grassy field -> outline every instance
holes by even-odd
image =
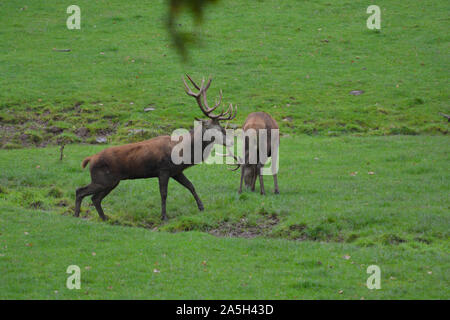
[[[7,150],[0,151],[2,172],[0,176],[2,207],[0,237],[2,275],[0,285],[0,297],[9,298],[290,298],[448,298],[449,270],[450,264],[448,235],[450,222],[446,195],[449,189],[448,154],[448,137],[382,137],[282,138],[280,161],[280,195],[274,195],[270,177],[266,178],[268,195],[264,197],[248,192],[237,195],[238,176],[219,165],[200,165],[186,171],[204,202],[206,210],[199,213],[189,192],[172,181],[169,187],[168,208],[169,222],[160,222],[160,199],[156,180],[124,181],[104,202],[105,211],[110,217],[109,223],[101,223],[90,201],[86,199],[82,214],[87,220],[72,218],[75,188],[89,182],[89,174],[80,168],[80,161],[86,155],[99,150],[98,146],[68,146],[64,161],[60,161],[58,148]],[[65,289],[65,268],[72,263],[82,266],[85,279],[83,290],[75,292]],[[382,271],[382,289],[374,293],[365,287],[366,267],[372,264],[378,264]],[[126,228],[125,225],[149,228]],[[232,239],[228,237],[243,237],[247,239]],[[191,231],[172,234],[166,232]],[[153,275],[154,268],[161,272]]]
[[[229,235],[228,230],[242,236],[262,235],[302,240],[353,242],[363,246],[404,243],[408,245],[447,244],[450,219],[445,193],[449,190],[448,154],[449,148],[447,137],[399,137],[285,138],[281,140],[280,159],[280,196],[273,194],[273,182],[270,176],[265,177],[268,196],[261,197],[258,192],[238,194],[239,173],[227,171],[225,165],[199,165],[187,170],[186,175],[191,179],[204,203],[206,211],[199,212],[193,198],[188,191],[174,181],[170,181],[167,211],[170,219],[166,224],[160,221],[160,197],[157,179],[124,181],[103,201],[106,214],[111,218],[109,223],[136,226],[173,232],[194,230],[207,231],[221,235]],[[90,182],[89,170],[81,170],[80,163],[83,158],[102,148],[98,146],[73,146],[66,147],[64,161],[59,161],[59,148],[8,150],[0,151],[2,172],[0,176],[3,200],[17,207],[55,211],[61,214],[73,214],[75,189]],[[91,202],[87,197],[83,203],[82,216],[100,221]]]
[[[297,242],[284,240],[254,239],[224,239],[197,232],[188,232],[175,234],[150,232],[144,229],[113,226],[60,216],[43,212],[9,208],[2,205],[0,219],[1,267],[0,298],[5,299],[93,299],[97,298],[152,299],[332,299],[427,298],[448,298],[448,255],[435,247],[412,249],[402,245],[394,246],[362,248],[353,244],[310,242]],[[369,264],[378,264],[382,272],[381,290],[368,290],[365,284],[367,278],[366,269]],[[68,290],[65,286],[67,277],[66,268],[74,263],[81,268],[81,290]]]
[[[382,11],[382,30],[376,31],[366,29],[367,3],[360,1],[260,1],[248,2],[223,0],[207,8],[202,26],[196,26],[187,14],[179,22],[180,28],[198,33],[200,44],[189,49],[189,60],[184,64],[174,49],[165,28],[166,0],[125,3],[121,1],[77,1],[82,15],[81,30],[66,29],[66,2],[25,0],[0,2],[0,187],[0,299],[95,299],[99,298],[174,299],[406,299],[450,299],[449,213],[449,152],[448,123],[438,112],[450,114],[448,86],[449,56],[448,3],[439,1],[377,1]],[[247,191],[238,196],[239,174],[221,165],[199,165],[185,171],[205,205],[205,212],[199,212],[190,193],[172,180],[169,185],[167,223],[160,222],[160,199],[157,180],[124,181],[102,202],[109,222],[101,223],[89,198],[84,199],[80,219],[73,218],[75,188],[89,184],[89,173],[79,167],[82,159],[110,145],[143,140],[182,127],[192,127],[194,117],[202,114],[192,99],[183,92],[181,77],[186,72],[198,79],[209,74],[215,77],[209,95],[211,101],[222,87],[225,101],[239,104],[238,116],[232,123],[240,127],[248,113],[261,110],[271,113],[281,126],[280,170],[279,175],[280,195],[274,195],[272,177],[265,178],[267,196]],[[66,268],[74,263],[82,268],[82,290],[66,289]],[[366,267],[374,264],[381,267],[382,290],[368,290]],[[59,161],[59,144],[66,144],[63,161]],[[365,91],[357,96],[349,94],[353,90]],[[98,138],[106,138],[107,144],[97,144]]]
[[[284,133],[334,136],[344,134],[370,135],[436,133],[448,133],[448,126],[437,112],[449,113],[448,73],[449,65],[448,3],[444,1],[378,2],[382,10],[382,29],[378,32],[366,29],[367,3],[362,1],[316,1],[312,3],[294,1],[221,1],[216,5],[207,7],[204,24],[196,29],[188,15],[180,21],[181,29],[198,31],[201,45],[191,49],[189,63],[182,64],[165,29],[166,1],[142,1],[124,6],[122,1],[77,1],[81,9],[81,30],[68,30],[65,25],[67,4],[60,1],[24,1],[3,1],[0,5],[1,40],[0,48],[0,119],[2,126],[0,146],[6,148],[62,142],[94,142],[98,136],[106,136],[110,142],[136,141],[183,126],[192,126],[192,118],[199,115],[198,107],[182,90],[181,75],[187,72],[198,78],[211,74],[215,79],[210,97],[222,87],[226,101],[239,104],[239,113],[235,122],[240,125],[250,111],[266,110],[278,119]],[[364,94],[357,96],[348,94],[353,90],[364,90]],[[52,49],[72,49],[68,52],[57,52]],[[154,111],[144,112],[150,106]]]

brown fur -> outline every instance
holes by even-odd
[[[82,162],[81,167],[82,165],[83,170],[84,169],[91,159],[91,157],[86,157]]]
[[[110,147],[96,154],[86,158],[82,162],[83,169],[88,163],[90,164],[91,184],[77,189],[76,196],[75,216],[79,216],[82,199],[86,196],[93,195],[92,200],[101,218],[106,219],[101,206],[101,200],[113,190],[118,185],[121,180],[148,178],[152,178],[156,177],[159,179],[162,202],[162,218],[167,220],[165,203],[167,196],[168,179],[172,178],[188,189],[194,197],[197,203],[199,210],[203,210],[203,205],[197,194],[193,185],[182,172],[182,171],[195,164],[192,160],[191,164],[183,164],[175,165],[172,161],[171,156],[173,147],[179,143],[183,143],[183,137],[178,141],[172,141],[170,136],[160,136],[149,140],[120,146]],[[218,121],[212,120],[204,121],[203,132],[213,125],[217,125]],[[194,144],[194,131],[189,132],[191,144]],[[202,155],[204,150],[210,142],[204,142],[202,146]],[[225,130],[222,127],[224,135]]]
[[[239,193],[242,193],[242,185],[244,181],[246,187],[251,188],[252,191],[255,191],[256,180],[259,176],[261,194],[265,194],[263,179],[263,175],[260,175],[260,170],[264,167],[265,161],[259,158],[259,151],[258,153],[257,164],[249,164],[249,137],[246,137],[244,154],[245,160],[241,167],[241,179]],[[245,132],[250,129],[255,129],[258,138],[259,129],[267,129],[267,154],[269,158],[272,154],[270,129],[279,129],[277,122],[268,114],[264,112],[255,112],[248,115],[243,127],[243,131]],[[279,193],[277,179],[277,175],[274,174],[275,193]],[[259,146],[259,141],[256,141],[256,146]]]
[[[79,216],[83,198],[92,194],[92,201],[100,217],[106,221],[106,217],[101,206],[101,201],[118,185],[121,180],[132,179],[150,178],[157,177],[159,181],[159,186],[161,198],[161,214],[163,220],[167,219],[166,212],[166,204],[168,181],[172,178],[189,190],[195,199],[199,210],[203,210],[203,205],[192,184],[183,173],[185,169],[195,164],[193,151],[190,164],[174,164],[171,157],[174,146],[180,143],[189,143],[184,139],[190,135],[191,150],[194,150],[194,132],[202,129],[201,136],[209,129],[215,129],[221,132],[225,141],[225,130],[218,121],[232,119],[237,115],[231,104],[226,112],[222,111],[219,115],[213,115],[212,113],[220,103],[213,108],[209,108],[206,101],[206,91],[210,86],[211,78],[205,86],[203,82],[200,87],[188,76],[192,84],[198,89],[198,93],[193,93],[184,80],[186,93],[195,98],[201,110],[209,119],[202,121],[202,126],[197,127],[178,141],[172,141],[170,136],[161,136],[145,141],[108,148],[83,160],[81,164],[83,169],[90,163],[91,183],[76,190],[75,216]],[[204,151],[211,142],[202,142],[202,156]]]

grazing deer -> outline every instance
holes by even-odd
[[[194,93],[183,78],[186,93],[190,96],[194,97],[201,110],[208,120],[199,120],[203,125],[197,126],[188,133],[180,137],[178,141],[173,141],[170,136],[159,136],[146,141],[108,148],[94,155],[85,158],[82,162],[82,169],[90,162],[91,183],[76,190],[75,216],[79,217],[81,204],[84,197],[92,195],[92,201],[101,219],[106,221],[107,217],[102,210],[101,201],[124,179],[158,178],[161,198],[161,215],[163,220],[167,220],[166,209],[167,192],[169,179],[172,178],[190,191],[197,202],[198,209],[202,211],[204,207],[192,184],[183,173],[185,169],[197,164],[194,158],[194,152],[191,152],[191,162],[176,164],[172,161],[172,152],[175,146],[181,143],[194,150],[194,136],[202,139],[201,144],[202,158],[199,162],[203,160],[203,155],[208,156],[211,150],[209,146],[213,143],[221,143],[226,146],[227,142],[225,129],[221,126],[220,121],[232,120],[236,115],[237,110],[231,103],[225,113],[223,109],[219,115],[211,113],[221,104],[222,96],[221,90],[219,100],[212,109],[208,106],[206,92],[211,84],[212,78],[206,83],[203,79],[200,87],[187,75],[190,81],[199,92]],[[204,142],[203,136],[207,130],[216,130],[222,139],[212,139],[208,142]]]
[[[278,130],[276,135],[272,136],[272,129],[279,129],[277,122],[268,114],[264,112],[255,112],[248,115],[243,127],[244,139],[244,161],[234,170],[237,170],[240,166],[241,170],[239,193],[241,193],[243,182],[245,182],[245,186],[251,188],[251,191],[255,191],[256,180],[259,176],[260,192],[263,196],[265,193],[263,178],[261,171],[268,159],[261,157],[260,152],[261,144],[265,145],[267,157],[272,157],[272,167],[276,164],[278,153],[277,155],[278,150],[272,150],[272,145],[279,146],[279,139]],[[272,171],[274,182],[274,189],[275,195],[279,193],[276,171]],[[266,135],[260,134],[263,128],[266,130]],[[260,141],[260,139],[264,138],[266,137],[265,141]],[[255,140],[252,144],[251,139]],[[253,152],[254,158],[252,159],[252,153]],[[277,139],[273,141],[272,139]]]

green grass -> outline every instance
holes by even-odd
[[[447,168],[449,148],[447,137],[413,137],[397,136],[368,138],[354,137],[315,138],[309,137],[283,138],[281,142],[279,175],[281,196],[273,195],[273,182],[270,176],[264,177],[268,196],[260,197],[259,192],[238,194],[239,172],[229,172],[224,165],[199,165],[187,170],[186,174],[195,186],[206,207],[205,212],[199,212],[193,198],[187,190],[172,180],[169,185],[168,208],[169,222],[163,224],[160,219],[160,197],[157,179],[123,181],[102,203],[110,219],[109,223],[143,227],[173,232],[194,230],[223,233],[229,228],[235,232],[250,232],[255,235],[295,239],[340,242],[354,242],[359,245],[366,246],[388,242],[392,238],[413,247],[421,246],[427,243],[447,244],[449,227],[448,203],[444,195],[449,189],[449,172]],[[73,214],[75,188],[91,183],[89,171],[80,169],[81,160],[104,147],[71,145],[66,147],[64,160],[59,162],[59,149],[55,147],[42,149],[4,150],[0,152],[1,166],[0,182],[4,190],[0,195],[6,202],[16,206],[54,211],[63,214]],[[86,198],[83,203],[82,216],[97,220],[98,216],[90,200]],[[13,159],[22,159],[19,163]]]
[[[6,299],[209,299],[356,299],[443,298],[448,298],[448,256],[435,248],[422,248],[413,250],[407,247],[379,247],[362,248],[353,244],[328,243],[259,239],[224,239],[197,232],[188,232],[176,234],[150,232],[144,229],[113,226],[60,216],[39,211],[16,209],[2,206],[0,218],[0,264],[2,272],[0,279],[0,298]],[[382,271],[381,290],[369,290],[364,286],[367,278],[366,269],[369,264],[379,265]],[[70,290],[65,287],[67,266],[74,264],[81,268],[81,290]]]
[[[367,3],[362,1],[329,1],[301,2],[293,0],[280,2],[273,0],[248,2],[226,0],[208,7],[202,27],[194,27],[190,16],[182,16],[180,28],[197,30],[202,44],[191,48],[189,62],[184,65],[172,45],[165,26],[166,1],[141,2],[124,5],[122,1],[95,2],[82,0],[77,2],[82,12],[81,30],[68,30],[65,25],[67,4],[59,1],[3,1],[0,5],[1,40],[0,47],[0,121],[3,127],[0,145],[4,148],[76,141],[95,142],[95,136],[107,135],[110,142],[134,141],[159,134],[181,126],[191,126],[193,117],[200,113],[192,98],[186,96],[182,90],[181,75],[187,71],[197,79],[210,73],[215,79],[210,95],[211,100],[220,87],[224,89],[225,103],[231,102],[239,104],[239,113],[235,122],[240,125],[250,111],[265,110],[274,115],[281,125],[283,133],[332,135],[353,134],[359,135],[428,134],[448,133],[448,125],[437,112],[450,113],[448,88],[449,50],[448,19],[449,3],[441,1],[415,1],[411,2],[383,1],[376,3],[382,8],[382,28],[380,32],[366,29]],[[348,93],[352,90],[365,90],[364,94],[355,97]],[[49,130],[54,125],[72,136]],[[71,48],[71,52],[54,52],[53,48]],[[87,134],[75,136],[80,128],[87,128]],[[147,129],[137,137],[132,129]],[[150,105],[155,111],[142,112]],[[36,131],[28,135],[27,129]]]
[[[13,299],[177,298],[250,299],[313,299],[317,298],[368,299],[449,299],[449,157],[448,122],[437,113],[450,114],[448,86],[449,54],[448,15],[450,3],[439,1],[378,1],[383,14],[380,32],[366,29],[366,1],[252,1],[223,0],[207,8],[202,26],[196,26],[189,15],[181,16],[180,29],[198,32],[200,42],[189,49],[189,61],[183,64],[165,28],[166,0],[124,3],[120,1],[78,1],[82,14],[81,30],[66,30],[67,2],[22,0],[0,1],[0,298]],[[81,159],[106,147],[97,145],[97,137],[107,137],[108,145],[144,140],[180,127],[189,128],[201,111],[183,91],[181,77],[185,72],[197,79],[210,74],[215,78],[209,94],[210,102],[222,87],[225,101],[240,105],[234,124],[240,127],[250,112],[263,110],[272,114],[281,126],[280,195],[274,195],[272,178],[265,177],[267,197],[247,191],[238,196],[239,174],[218,165],[199,165],[185,171],[205,205],[205,212],[199,212],[190,193],[173,181],[169,182],[168,223],[160,222],[160,199],[157,180],[124,181],[102,202],[110,221],[102,223],[87,197],[82,206],[82,219],[73,218],[75,188],[89,183],[89,173],[80,168]],[[74,263],[82,268],[82,289],[70,291],[65,287],[67,267]],[[366,289],[366,266],[379,264],[382,274],[382,290]],[[63,161],[59,161],[58,146],[66,143]],[[351,90],[364,90],[362,96],[349,95]],[[58,53],[52,48],[72,50]]]
[[[83,205],[82,219],[72,218],[75,188],[89,182],[89,173],[80,169],[80,162],[85,156],[99,150],[100,146],[72,145],[66,147],[64,160],[60,163],[58,147],[0,151],[0,197],[2,201],[0,230],[2,275],[0,285],[1,296],[7,298],[347,298],[448,298],[449,238],[448,198],[448,137],[342,137],[326,138],[310,137],[282,138],[281,145],[279,182],[281,195],[274,195],[271,177],[265,177],[267,196],[247,192],[237,195],[238,175],[219,165],[199,165],[187,170],[186,174],[193,182],[207,209],[199,213],[189,192],[172,181],[169,186],[168,208],[169,222],[160,222],[160,199],[156,179],[124,181],[104,201],[105,211],[110,217],[109,223],[101,223],[88,198]],[[83,290],[74,292],[64,289],[65,269],[70,264],[93,268],[82,272],[85,277]],[[369,264],[380,265],[383,277],[381,290],[373,293],[364,286],[367,277],[365,271]],[[232,239],[227,235],[257,237],[252,239]],[[155,268],[162,272],[153,274]]]

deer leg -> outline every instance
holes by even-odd
[[[81,204],[84,197],[94,194],[104,189],[104,187],[98,184],[90,183],[92,184],[86,185],[88,186],[78,188],[76,191],[76,195],[75,212],[74,217],[79,217],[80,212],[81,208]]]
[[[92,201],[100,217],[103,221],[107,221],[107,217],[104,213],[101,204],[101,202],[105,196],[106,197],[118,184],[118,183],[111,187],[97,193],[92,197]]]
[[[274,174],[273,177],[274,181],[274,185],[275,189],[274,192],[275,194],[279,194],[279,191],[277,179],[277,174]]]
[[[164,173],[159,176],[159,184],[161,199],[161,216],[162,220],[166,220],[168,219],[166,213],[166,203],[168,186],[169,176],[168,174]]]
[[[253,172],[252,181],[251,187],[251,191],[253,192],[255,191],[256,181],[258,175],[257,170],[257,168],[252,168]]]
[[[190,191],[194,197],[197,203],[198,207],[199,210],[202,211],[204,210],[204,206],[203,206],[202,202],[198,196],[193,185],[183,173],[181,173],[177,175],[172,177],[175,180]]]
[[[263,174],[262,176],[259,172],[258,174],[259,175],[260,191],[261,195],[265,195],[265,192],[263,178]]]
[[[242,164],[241,169],[240,185],[238,192],[240,195],[242,192],[242,188],[244,176],[244,167]]]

